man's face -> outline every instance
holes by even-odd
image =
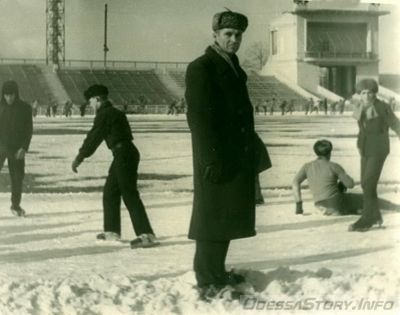
[[[89,104],[93,109],[96,112],[100,106],[101,104],[98,97],[91,97],[89,100]]]
[[[237,52],[239,49],[241,44],[242,38],[242,31],[235,29],[229,28],[225,28],[214,32],[214,38],[222,50],[229,54],[233,54]]]
[[[372,105],[374,100],[375,100],[376,94],[372,91],[368,89],[367,89],[360,91],[360,97],[363,105]]]
[[[4,94],[4,96],[5,100],[8,105],[12,105],[14,102],[16,97],[15,94]]]

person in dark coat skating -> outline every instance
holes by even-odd
[[[371,228],[375,224],[381,225],[383,222],[378,203],[377,187],[384,163],[390,151],[389,127],[400,137],[400,121],[393,112],[391,107],[377,98],[378,84],[374,79],[363,79],[357,83],[356,90],[360,97],[360,101],[356,106],[353,113],[353,117],[357,120],[359,131],[357,141],[357,145],[361,158],[361,185],[363,192],[363,211],[361,217],[354,223],[349,226],[349,231],[365,231]]]
[[[188,107],[187,118],[191,133],[192,141],[194,177],[194,195],[193,208],[188,237],[196,241],[196,248],[194,260],[194,269],[201,298],[212,298],[227,285],[234,285],[245,280],[242,276],[225,270],[225,262],[230,240],[255,236],[255,192],[256,160],[256,134],[254,129],[253,108],[250,101],[246,84],[247,76],[240,66],[236,53],[241,45],[242,33],[247,29],[248,21],[244,15],[230,11],[215,14],[212,24],[214,43],[206,49],[205,54],[196,59],[188,65],[186,76],[186,90],[185,95]],[[259,149],[266,151],[263,144]],[[262,152],[258,156],[266,156]]]
[[[22,187],[25,174],[25,155],[29,148],[33,131],[32,110],[31,106],[20,99],[18,86],[16,81],[5,81],[2,87],[2,96],[0,102],[0,172],[6,159],[7,160],[11,183],[11,212],[16,216],[25,216],[25,210],[20,206],[22,195]]]
[[[85,97],[96,113],[93,126],[87,135],[77,155],[72,164],[72,170],[76,173],[78,167],[84,159],[90,157],[104,140],[113,154],[113,161],[110,167],[104,188],[103,195],[104,225],[104,232],[97,235],[97,239],[104,240],[119,240],[121,233],[120,211],[121,199],[121,195],[129,213],[135,233],[138,237],[131,242],[131,248],[144,247],[151,247],[158,244],[155,239],[155,237],[137,188],[137,173],[140,156],[138,149],[132,142],[133,138],[130,126],[125,113],[114,107],[108,99],[108,88],[102,85],[92,85],[85,92]]]

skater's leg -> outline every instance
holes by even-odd
[[[103,220],[104,224],[104,232],[113,232],[121,235],[121,225],[120,214],[121,198],[121,194],[118,183],[116,175],[115,164],[114,160],[109,170],[108,178],[107,177],[103,192],[103,206],[104,216]]]

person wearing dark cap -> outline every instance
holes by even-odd
[[[377,98],[378,88],[378,83],[373,79],[363,79],[356,84],[356,91],[360,98],[354,109],[353,116],[358,122],[359,131],[357,139],[357,145],[361,158],[361,176],[360,180],[363,193],[363,211],[361,217],[354,223],[349,226],[349,231],[366,231],[375,224],[381,225],[383,222],[378,203],[377,188],[378,183],[385,160],[390,151],[389,128],[392,129],[400,138],[400,122],[393,112],[389,105],[381,101]]]
[[[123,112],[114,107],[108,99],[108,89],[103,85],[92,85],[84,92],[84,96],[96,113],[93,126],[87,135],[80,149],[78,154],[72,163],[72,171],[77,172],[78,166],[82,163],[84,159],[92,155],[101,143],[105,140],[107,147],[112,151],[113,157],[113,161],[110,167],[103,192],[104,232],[97,235],[97,239],[104,240],[119,240],[121,233],[120,211],[121,199],[121,195],[129,213],[135,233],[138,237],[131,242],[131,248],[146,247],[151,247],[158,244],[141,199],[137,188],[138,168],[140,157],[139,151],[133,143],[133,138],[130,126],[126,116]]]
[[[205,54],[194,60],[188,65],[185,78],[186,84],[187,118],[191,133],[193,158],[194,198],[188,237],[196,241],[196,247],[194,259],[194,270],[201,299],[210,299],[216,297],[226,286],[235,286],[245,280],[242,275],[225,270],[225,261],[231,240],[255,236],[255,177],[258,171],[266,170],[268,163],[259,163],[255,157],[267,156],[265,146],[261,140],[257,141],[257,136],[254,129],[253,110],[246,85],[247,75],[240,66],[236,53],[241,45],[242,35],[248,25],[248,19],[242,14],[230,11],[215,14],[212,23],[214,43],[206,49]]]
[[[28,150],[31,141],[33,129],[32,114],[31,106],[20,99],[18,86],[16,81],[5,81],[2,87],[2,95],[0,103],[0,171],[7,159],[11,182],[11,212],[16,216],[25,216],[25,210],[20,206],[22,195],[22,186],[25,173],[25,155]]]

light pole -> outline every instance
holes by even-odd
[[[108,46],[107,45],[107,20],[108,6],[109,5],[105,4],[104,19],[104,43],[103,47],[104,55],[104,69],[108,68],[107,67],[107,54],[109,50]]]

